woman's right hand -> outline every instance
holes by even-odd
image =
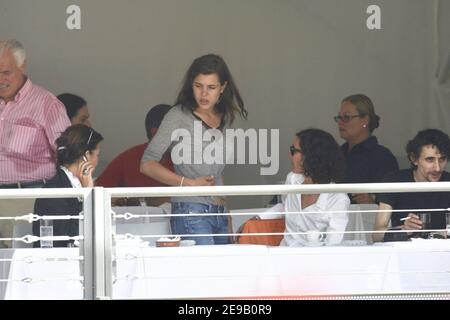
[[[78,168],[78,177],[82,186],[85,187],[94,187],[94,183],[92,175],[94,168],[94,167],[90,161],[83,161],[79,163]]]
[[[184,184],[188,186],[213,186],[216,184],[214,176],[203,176],[195,179],[185,179]]]

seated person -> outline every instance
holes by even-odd
[[[68,127],[56,141],[57,147],[57,170],[56,175],[45,183],[44,188],[71,188],[92,187],[94,186],[92,174],[98,164],[99,158],[100,148],[99,144],[103,139],[102,135],[90,128],[84,125],[80,124]],[[36,200],[34,208],[34,213],[41,216],[46,215],[78,215],[83,210],[82,203],[76,198],[42,198]],[[75,236],[79,235],[79,220],[53,220],[53,236]],[[74,241],[54,241],[54,247],[65,247]],[[33,234],[39,237],[39,229],[40,223],[37,221],[33,223]],[[33,246],[40,246],[39,242]]]
[[[150,187],[165,186],[165,185],[145,175],[140,172],[140,162],[145,149],[156,133],[165,115],[171,108],[169,105],[160,104],[153,107],[147,114],[145,121],[145,127],[148,139],[147,143],[137,145],[121,153],[114,159],[111,162],[96,180],[95,182],[97,186],[110,187]],[[112,205],[126,205],[130,206],[139,205],[139,198],[113,198]],[[169,198],[150,198],[145,198],[145,205],[158,206],[165,202],[170,202]],[[159,161],[162,165],[170,170],[174,170],[169,154],[167,154]]]
[[[387,230],[390,222],[393,228],[408,230],[420,230],[423,226],[422,221],[419,219],[418,212],[393,212],[389,210],[412,209],[444,209],[444,212],[431,212],[430,229],[446,229],[446,220],[445,209],[450,208],[450,192],[407,192],[405,193],[380,193],[377,197],[380,210],[387,210],[387,212],[378,212],[376,218],[374,230],[379,231]],[[450,153],[450,140],[448,135],[439,130],[433,129],[428,129],[419,132],[407,145],[406,151],[411,164],[411,169],[401,170],[397,172],[389,174],[385,177],[384,182],[427,182],[450,181],[450,174],[444,170],[447,164]],[[403,240],[407,240],[409,236],[415,236],[410,232],[408,233],[374,233],[373,238],[374,242]]]
[[[72,94],[68,93],[64,93],[57,96],[57,97],[64,105],[66,109],[66,112],[70,120],[72,125],[79,124],[83,124],[87,126],[91,127],[91,123],[89,119],[90,115],[87,107],[87,103],[85,99],[79,96]]]
[[[342,241],[348,221],[347,213],[350,203],[348,196],[343,193],[324,193],[320,194],[289,194],[283,197],[283,203],[272,208],[274,211],[295,212],[299,214],[285,214],[285,233],[304,233],[314,230],[322,232],[338,232],[325,235],[324,241],[326,245],[337,245]],[[317,129],[307,129],[297,133],[290,148],[290,158],[292,165],[292,171],[287,175],[286,184],[325,184],[339,182],[342,178],[345,167],[343,155],[335,139],[327,132]],[[308,242],[305,234],[286,234],[282,240],[281,245],[293,246],[298,245],[304,245]],[[265,219],[268,215],[261,215],[260,219]]]
[[[377,138],[373,135],[373,131],[379,127],[380,117],[375,114],[374,106],[370,98],[362,94],[358,94],[343,98],[339,114],[334,118],[338,125],[339,132],[342,139],[346,141],[341,147],[346,161],[346,173],[342,182],[347,183],[375,183],[380,182],[387,173],[398,170],[398,164],[396,159],[389,149],[379,144]],[[351,194],[352,203],[365,204],[374,204],[375,195],[365,193]]]

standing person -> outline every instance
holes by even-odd
[[[70,120],[72,125],[79,124],[83,124],[87,126],[91,127],[91,123],[89,119],[90,115],[88,110],[87,103],[85,99],[77,95],[69,93],[64,93],[57,96],[58,100],[60,100],[64,105],[66,109],[67,114]]]
[[[150,142],[156,133],[160,125],[162,120],[172,106],[164,104],[159,104],[150,109],[146,115],[145,126],[147,137],[149,142],[137,145],[123,152],[111,161],[106,168],[95,181],[96,185],[106,187],[146,187],[167,186],[145,175],[140,172],[140,162],[144,152]],[[113,205],[138,205],[138,198],[114,198]],[[147,205],[157,206],[167,201],[167,198],[156,198],[144,198]],[[165,153],[160,162],[168,170],[173,171],[173,166],[169,154]]]
[[[342,100],[340,113],[334,119],[338,125],[340,137],[347,141],[341,146],[346,162],[346,174],[343,183],[373,183],[380,182],[387,173],[398,170],[398,164],[396,159],[389,149],[379,144],[377,138],[372,135],[373,131],[379,127],[380,116],[376,115],[372,101],[365,95],[361,94],[357,94],[346,97]],[[365,193],[363,194],[352,194],[352,202],[360,204],[371,204],[375,203],[375,196],[370,194]]]
[[[26,59],[24,47],[16,40],[0,41],[0,141],[0,188],[17,188],[42,186],[44,183],[43,179],[50,179],[55,173],[56,156],[55,151],[55,140],[70,124],[63,105],[55,96],[46,90],[33,84],[26,74]]]
[[[226,128],[231,125],[237,113],[246,120],[247,114],[240,93],[225,62],[220,56],[213,54],[208,54],[195,59],[187,71],[181,90],[176,101],[176,105],[167,113],[157,133],[148,146],[144,153],[141,164],[141,172],[165,184],[172,186],[209,186],[224,185],[222,176],[225,161],[206,163],[202,157],[205,153],[205,149],[211,144],[194,134],[194,128],[213,129],[217,132],[224,133]],[[228,218],[224,216],[183,216],[171,218],[172,234],[205,234],[228,233]],[[175,197],[171,198],[172,206],[172,214],[205,213],[225,213],[225,202],[223,198],[208,196],[193,196],[191,197]],[[195,240],[197,244],[228,244],[228,237],[212,236],[192,237],[186,238]],[[167,150],[171,151],[171,155],[175,173],[163,167],[159,162],[162,157]],[[212,142],[223,146],[223,134]],[[175,152],[181,148],[191,151],[181,156]],[[172,137],[178,133],[183,132],[180,139]],[[198,156],[199,146],[201,150],[200,161]]]
[[[55,140],[70,124],[63,105],[52,93],[32,83],[26,72],[27,63],[25,50],[22,44],[16,40],[0,40],[0,189],[25,188],[38,188],[43,186],[46,180],[52,177],[55,173],[56,155]],[[34,199],[24,199],[16,200],[0,200],[0,216],[9,215],[13,213],[28,213],[32,210]],[[11,221],[5,219],[0,225],[0,232],[3,237],[11,237],[13,232],[13,225]]]
[[[430,216],[429,226],[424,229],[446,229],[446,209],[450,207],[450,192],[406,192],[404,193],[382,193],[378,194],[377,199],[379,203],[379,209],[385,211],[377,213],[374,230],[379,231],[388,230],[389,222],[393,228],[405,230],[419,230],[424,228],[424,223],[419,216],[420,212],[414,212],[414,209],[443,209],[443,212],[436,212],[428,213]],[[383,182],[427,182],[450,181],[450,173],[445,171],[450,155],[450,139],[448,135],[441,131],[436,129],[427,129],[419,132],[406,146],[406,151],[411,165],[410,169],[402,170],[387,175]],[[373,238],[374,242],[381,241],[386,241],[407,240],[408,236],[403,233],[374,233]],[[393,212],[390,210],[402,210],[411,209],[411,213],[405,212]],[[419,233],[411,233],[408,235],[415,237]],[[425,234],[421,236],[429,236]]]
[[[67,128],[57,140],[57,168],[56,175],[44,184],[44,188],[69,188],[94,187],[92,174],[98,164],[100,149],[99,143],[103,140],[103,136],[93,129],[84,125],[79,124]],[[36,200],[34,210],[37,215],[78,215],[82,210],[82,203],[76,198],[41,198]],[[79,220],[53,220],[53,236],[77,236],[79,233]],[[33,222],[33,234],[39,237],[39,222]],[[58,241],[54,243],[54,247],[64,247],[72,241]],[[34,244],[39,246],[39,243]]]

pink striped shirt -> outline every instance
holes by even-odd
[[[7,103],[0,97],[0,184],[34,181],[53,177],[56,171],[56,148],[55,141],[66,128],[70,125],[70,121],[66,113],[64,105],[52,94],[46,90],[33,84],[29,78],[13,99]]]

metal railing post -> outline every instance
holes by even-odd
[[[93,231],[94,237],[94,264],[95,294],[94,299],[103,299],[105,296],[105,257],[104,232],[104,226],[103,187],[96,187],[93,189],[94,217],[94,227]]]
[[[80,222],[80,234],[83,234],[84,238],[82,242],[83,244],[82,246],[84,259],[82,263],[84,267],[83,269],[84,283],[83,289],[84,291],[84,299],[92,300],[94,296],[94,272],[93,249],[93,233],[94,229],[93,220],[93,189],[89,189],[85,195],[83,199],[83,212],[84,220]]]

